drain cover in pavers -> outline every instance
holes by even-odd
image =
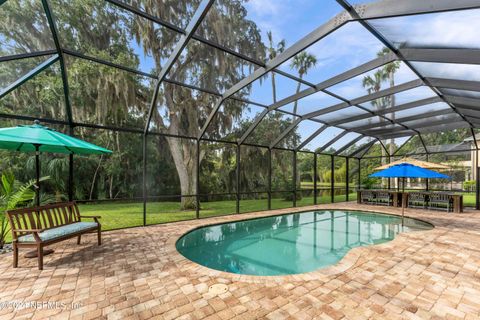
[[[218,295],[224,293],[228,291],[228,286],[224,284],[215,284],[210,286],[208,292],[213,294]]]

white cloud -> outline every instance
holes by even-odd
[[[451,63],[441,63],[419,62],[414,62],[413,65],[420,72],[425,76],[430,77],[434,77],[452,79],[463,80],[480,81],[480,66],[478,65],[455,64]]]
[[[465,10],[452,12],[429,14],[396,18],[377,20],[372,21],[372,25],[394,43],[404,43],[409,47],[415,47],[419,46],[424,47],[470,47],[480,48],[480,42],[478,36],[478,29],[480,29],[480,18],[479,20],[480,10]]]
[[[258,16],[268,16],[277,15],[282,12],[282,8],[283,6],[281,1],[273,0],[250,0],[245,5],[249,11],[250,12],[255,14]]]
[[[248,13],[247,18],[254,21],[262,32],[265,42],[266,40],[266,31],[272,31],[275,43],[276,42],[280,41],[284,36],[281,20],[289,10],[284,1],[270,0],[250,0],[245,5]]]

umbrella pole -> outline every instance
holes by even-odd
[[[35,156],[36,176],[36,180],[35,193],[36,197],[35,201],[37,207],[40,205],[40,171],[39,150],[39,145],[35,144]],[[27,258],[34,258],[38,257],[38,255],[37,250],[33,250],[28,252],[23,255]],[[43,256],[48,255],[54,253],[54,249],[44,249]]]
[[[406,200],[405,189],[405,179],[403,176],[402,181],[402,228],[404,225],[404,213]]]
[[[39,206],[40,204],[40,197],[39,199],[40,193],[40,170],[39,151],[39,145],[35,145],[35,153],[36,173],[36,189],[35,187],[36,195],[36,206]]]

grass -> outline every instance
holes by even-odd
[[[102,230],[109,230],[143,225],[143,202],[112,202],[110,203],[102,203],[80,204],[80,211],[84,215],[97,215],[101,216]],[[192,219],[196,219],[196,214],[195,210],[180,210],[180,202],[147,202],[146,220],[147,224],[155,224]],[[236,212],[236,200],[220,201],[201,202],[200,218],[231,214]],[[265,210],[268,210],[268,200],[263,199],[240,200],[240,213]],[[272,209],[288,208],[293,207],[293,203],[282,198],[272,198]],[[464,193],[464,206],[475,206],[475,193]],[[313,197],[309,196],[305,196],[296,202],[298,207],[313,205]],[[318,196],[318,203],[330,203],[330,195]],[[335,202],[345,201],[345,195],[336,195]],[[351,201],[356,199],[356,193],[350,193],[349,200]],[[7,242],[11,241],[10,231],[7,236]]]
[[[143,203],[106,203],[80,204],[80,212],[84,215],[101,215],[102,229],[107,230],[143,225]],[[191,219],[195,219],[196,215],[195,210],[180,210],[180,202],[147,202],[146,219],[147,224],[154,224]],[[200,218],[230,214],[234,214],[236,210],[236,200],[219,201],[201,202]],[[257,199],[253,200],[240,200],[240,213],[265,210],[269,209],[267,199]],[[274,198],[272,201],[272,209],[288,208],[293,206],[292,201],[288,201],[280,198]],[[297,207],[311,205],[313,205],[313,197],[305,197],[297,201]],[[330,202],[330,196],[318,197],[318,203],[326,203]],[[345,196],[335,196],[335,202],[345,201]],[[356,194],[350,193],[350,200],[356,199]]]

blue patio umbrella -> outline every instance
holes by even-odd
[[[440,178],[449,179],[450,177],[444,174],[438,172],[423,168],[407,163],[400,163],[402,164],[395,165],[370,175],[370,177],[396,178]]]
[[[403,189],[404,187],[404,178],[437,178],[450,179],[450,177],[444,174],[438,173],[438,172],[419,167],[408,163],[400,163],[402,164],[395,165],[370,175],[368,177],[389,178],[403,178]],[[404,206],[402,200],[402,218],[404,213]]]

